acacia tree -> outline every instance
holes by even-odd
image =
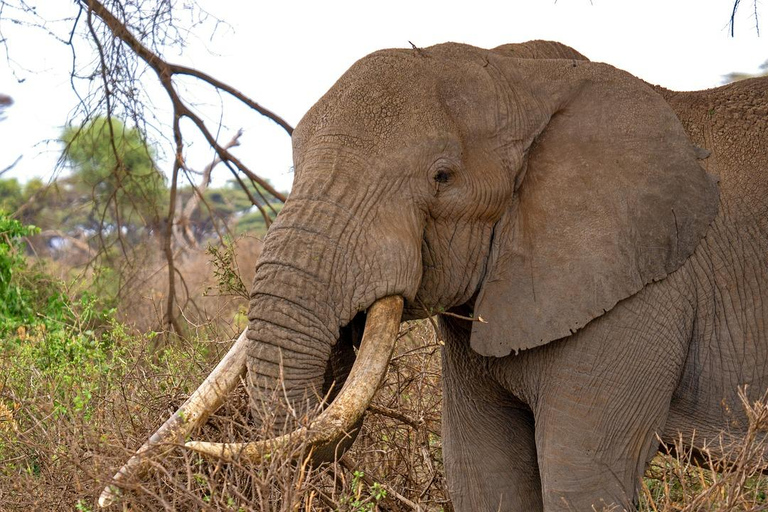
[[[72,169],[72,176],[66,180],[82,195],[90,195],[90,211],[85,212],[86,224],[77,228],[110,238],[124,246],[124,237],[131,243],[138,243],[142,233],[157,233],[168,196],[165,179],[155,165],[153,151],[137,128],[129,128],[114,118],[95,117],[82,126],[65,128],[61,138],[64,144],[63,157]]]
[[[0,93],[0,120],[3,120],[5,116],[4,112],[6,108],[13,104],[13,100],[10,96]]]
[[[754,74],[741,72],[732,72],[728,74],[723,77],[725,83],[729,83],[750,78],[765,76],[768,76],[768,59],[760,67],[759,72]]]
[[[165,306],[164,326],[171,331],[180,331],[176,319],[176,270],[174,260],[174,243],[185,231],[185,224],[195,211],[211,214],[204,192],[210,182],[211,170],[218,165],[225,168],[239,188],[261,213],[267,227],[277,210],[264,206],[285,201],[285,197],[231,152],[232,145],[220,140],[220,126],[209,122],[184,95],[179,82],[196,81],[220,95],[228,96],[275,122],[277,127],[290,135],[293,129],[288,123],[235,88],[200,70],[170,62],[163,55],[181,50],[189,31],[209,15],[198,8],[193,0],[150,2],[143,0],[75,0],[73,16],[68,19],[68,34],[56,34],[57,38],[72,48],[72,65],[71,82],[81,100],[74,116],[86,127],[91,120],[102,119],[106,127],[116,126],[113,120],[136,127],[143,134],[154,131],[164,153],[173,155],[162,219],[157,225],[162,227],[160,242],[166,259],[169,292]],[[50,25],[38,12],[33,4],[25,0],[0,0],[0,21],[26,17],[24,23],[51,31]],[[189,142],[194,137],[201,138],[209,145],[214,156],[207,172],[197,173],[187,165],[186,153]],[[102,175],[100,183],[111,192],[112,212],[118,217],[123,208],[114,204],[136,197],[132,192],[115,192],[115,183],[121,187],[125,184],[118,176],[106,181]],[[192,191],[185,207],[180,206],[179,189],[183,183],[189,183]],[[155,92],[159,86],[170,109],[156,109],[160,99]],[[113,163],[121,162],[118,145],[110,143]],[[77,163],[75,152],[66,156],[70,163]],[[0,31],[0,44],[9,44]],[[123,165],[106,166],[118,172]],[[166,118],[161,115],[164,111],[170,111]],[[138,212],[129,205],[128,210]]]

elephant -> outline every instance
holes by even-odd
[[[294,182],[290,197],[266,236],[250,294],[249,327],[203,385],[115,477],[115,484],[139,472],[150,450],[200,424],[245,373],[251,408],[261,411],[279,389],[272,413],[277,423],[329,404],[310,424],[276,439],[241,444],[189,442],[188,447],[223,458],[257,458],[294,438],[314,443],[313,461],[331,460],[349,446],[386,367],[400,322],[436,316],[442,346],[443,451],[450,496],[457,511],[590,510],[594,507],[632,507],[644,469],[661,445],[681,437],[698,449],[745,436],[747,422],[737,399],[740,385],[753,400],[768,386],[768,78],[752,79],[700,92],[675,92],[651,85],[608,64],[592,62],[569,46],[545,40],[483,49],[452,42],[424,48],[382,50],[358,60],[308,112],[293,132]]]

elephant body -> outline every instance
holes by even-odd
[[[701,164],[719,178],[719,212],[695,251],[679,269],[661,281],[650,284],[569,337],[504,358],[481,357],[470,349],[471,330],[454,318],[444,317],[440,322],[444,340],[444,449],[452,496],[459,510],[534,510],[543,508],[580,510],[618,503],[628,507],[648,461],[658,451],[657,435],[672,446],[681,434],[683,440],[720,457],[720,435],[726,448],[740,442],[748,426],[736,393],[739,386],[747,385],[748,396],[757,400],[768,388],[768,335],[763,325],[768,317],[768,137],[768,79],[756,79],[701,92],[675,92],[657,89],[677,114],[694,144],[712,153]]]
[[[728,427],[739,433],[744,433],[744,417],[734,391],[738,386],[749,385],[748,394],[753,400],[762,397],[768,387],[768,334],[763,325],[768,316],[768,304],[764,300],[768,286],[768,80],[763,78],[739,82],[707,91],[682,93],[659,90],[676,113],[694,143],[712,153],[702,161],[703,168],[718,177],[720,185],[719,212],[703,240],[683,269],[697,285],[687,293],[696,306],[691,341],[687,346],[687,360],[672,400],[668,428],[672,432],[681,431],[688,439],[695,431],[710,439],[721,430]]]
[[[682,438],[700,449],[726,429],[726,442],[738,441],[748,427],[736,391],[743,384],[753,400],[768,388],[768,117],[768,79],[753,79],[708,91],[680,93],[653,87],[608,65],[592,63],[566,45],[537,41],[485,50],[452,43],[425,49],[379,51],[354,65],[304,118],[294,133],[295,182],[291,196],[267,236],[254,281],[249,319],[248,379],[252,408],[270,413],[278,424],[336,394],[352,364],[362,314],[374,301],[393,294],[405,297],[405,319],[423,318],[447,310],[465,317],[439,315],[443,352],[443,448],[450,493],[457,510],[590,510],[592,506],[630,506],[647,462],[664,442]],[[284,407],[265,408],[276,396]]]

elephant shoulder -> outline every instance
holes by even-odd
[[[590,60],[571,47],[561,43],[553,41],[539,40],[535,40],[522,43],[514,43],[506,44],[496,47],[491,51],[510,57],[530,59],[569,59],[586,61]]]

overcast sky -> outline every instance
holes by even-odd
[[[409,41],[423,47],[449,40],[487,47],[533,39],[554,39],[574,47],[591,60],[610,63],[650,82],[681,91],[719,86],[724,75],[732,71],[755,72],[768,58],[768,35],[757,37],[752,2],[744,0],[736,25],[736,37],[731,39],[728,26],[733,0],[552,0],[450,1],[391,0],[387,2],[336,1],[244,2],[229,0],[203,0],[198,3],[227,24],[214,29],[212,24],[202,25],[182,51],[164,55],[170,61],[192,65],[232,85],[295,125],[306,111],[355,60],[375,50],[390,47],[410,47]],[[3,24],[3,37],[7,38],[12,63],[0,62],[0,92],[12,96],[15,102],[0,125],[0,170],[20,156],[24,156],[15,169],[3,177],[50,176],[61,148],[55,141],[78,101],[70,87],[71,51],[63,44],[35,29]],[[254,171],[270,179],[279,189],[288,190],[292,181],[290,139],[282,129],[253,112],[225,103],[225,110],[220,117],[217,100],[200,89],[190,88],[187,97],[198,102],[214,130],[220,118],[224,123],[220,131],[223,143],[240,127],[246,132],[235,151]],[[187,159],[192,167],[203,168],[211,154],[201,143],[188,150]],[[39,2],[42,9],[70,9],[51,13],[51,19],[74,14],[71,2]],[[50,25],[50,29],[67,38],[66,23]],[[768,28],[768,8],[764,8],[759,19]],[[165,171],[171,167],[166,158],[158,163]],[[157,113],[169,121],[160,102]],[[222,182],[227,176],[220,168],[217,181]]]

